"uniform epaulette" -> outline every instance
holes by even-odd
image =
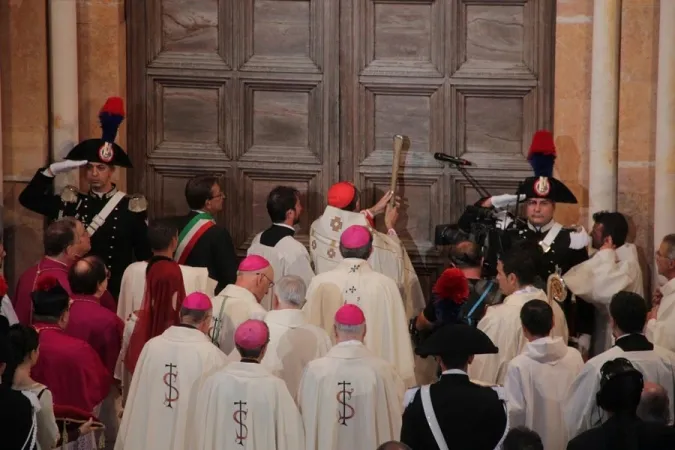
[[[66,203],[73,203],[77,202],[79,192],[76,187],[71,185],[66,185],[61,192],[61,200]]]
[[[130,195],[129,204],[129,210],[133,212],[138,213],[146,211],[148,205],[146,197],[140,194]]]

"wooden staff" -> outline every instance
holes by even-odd
[[[396,197],[395,193],[396,191],[401,153],[408,150],[410,146],[410,140],[408,136],[400,135],[395,135],[393,139],[393,150],[392,171],[390,189],[393,193],[389,204],[393,207],[396,203]]]

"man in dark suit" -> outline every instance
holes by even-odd
[[[626,358],[616,358],[605,363],[601,369],[600,389],[596,396],[597,405],[609,414],[609,419],[597,427],[586,431],[577,436],[568,443],[567,450],[614,450],[618,449],[633,450],[671,450],[675,448],[675,430],[667,425],[643,421],[637,415],[637,409],[639,405],[644,384],[642,373]]]
[[[180,264],[195,267],[207,267],[210,277],[218,283],[214,294],[218,293],[227,285],[235,282],[237,270],[237,258],[231,236],[226,229],[216,224],[214,216],[222,210],[225,196],[218,182],[218,178],[211,175],[199,175],[188,181],[185,188],[185,194],[188,205],[191,210],[187,215],[175,218],[175,224],[179,232],[179,240],[174,259]]]
[[[498,349],[483,332],[468,325],[444,325],[436,331],[417,348],[416,352],[422,357],[435,356],[443,371],[439,380],[434,384],[411,389],[406,392],[404,402],[406,406],[402,421],[401,441],[415,450],[432,450],[441,448],[440,440],[445,441],[445,448],[456,450],[493,450],[501,444],[506,434],[507,415],[502,388],[481,386],[470,381],[466,371],[475,354],[497,353]]]

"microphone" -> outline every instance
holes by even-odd
[[[434,154],[434,158],[437,160],[457,165],[464,166],[471,166],[474,164],[469,161],[465,159],[458,157],[447,155],[448,154],[438,152]]]

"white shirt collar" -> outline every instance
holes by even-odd
[[[294,227],[284,223],[274,223],[273,225],[284,227],[285,227],[294,231],[295,231],[295,229]]]
[[[467,372],[464,371],[460,369],[450,369],[445,371],[444,372],[443,370],[442,375],[448,375],[453,374],[464,375],[468,376]]]

